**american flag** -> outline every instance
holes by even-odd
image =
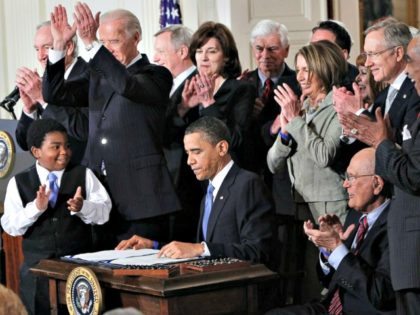
[[[169,25],[178,24],[182,24],[182,21],[180,7],[178,0],[161,0],[160,26],[162,28],[163,28]]]

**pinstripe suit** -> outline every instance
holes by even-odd
[[[57,103],[64,99],[66,105],[77,106],[89,105],[89,136],[86,154],[87,164],[95,173],[100,174],[103,161],[106,169],[106,182],[113,200],[114,207],[126,222],[152,218],[173,212],[180,208],[166,165],[161,144],[166,106],[173,78],[167,69],[159,66],[151,65],[145,55],[139,60],[127,68],[118,61],[105,47],[101,47],[88,65],[89,71],[77,81],[69,82],[63,89],[63,59],[54,64],[48,64],[43,86],[44,97],[49,101]],[[156,239],[159,235],[143,233],[147,237]]]
[[[380,143],[377,149],[376,156],[376,173],[395,185],[395,198],[392,202],[388,222],[388,228],[390,247],[391,277],[393,286],[395,290],[416,290],[419,297],[420,287],[420,119],[417,120],[410,129],[411,133],[411,139],[403,140],[402,150],[398,149],[390,140],[386,140]]]

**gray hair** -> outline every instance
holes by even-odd
[[[77,58],[78,54],[78,39],[76,34],[72,37],[72,41],[74,45],[74,49],[72,55],[73,58]],[[51,21],[49,20],[39,23],[36,27],[36,31],[37,31],[43,27],[51,27]]]
[[[133,36],[137,31],[141,37],[142,31],[139,19],[131,12],[127,10],[123,9],[114,9],[116,10],[112,10],[105,13],[100,16],[100,24],[107,21],[119,20],[120,19],[124,20],[125,24],[125,29],[128,36]]]
[[[155,37],[166,32],[170,32],[171,36],[171,42],[176,51],[177,50],[182,46],[184,45],[188,47],[190,46],[193,32],[189,28],[182,25],[171,25],[161,29],[153,35],[155,36]]]
[[[251,32],[250,39],[252,45],[258,37],[268,36],[272,34],[277,34],[279,37],[281,42],[282,48],[287,48],[289,45],[288,31],[285,25],[272,20],[264,19],[257,23],[254,27]]]
[[[224,122],[217,118],[209,116],[205,116],[190,124],[185,131],[185,135],[196,133],[201,133],[204,139],[215,146],[218,143],[223,140],[227,141],[230,146],[231,141],[231,137],[230,132],[228,128]]]
[[[419,31],[413,35],[413,39],[419,40],[413,48],[413,49],[418,56],[420,56],[420,31]]]
[[[394,19],[386,19],[375,24],[370,27],[365,31],[365,35],[375,31],[383,30],[385,43],[389,47],[398,46],[402,46],[405,53],[409,43],[412,38],[412,35],[409,28],[405,23],[399,22]]]

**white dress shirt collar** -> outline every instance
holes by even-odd
[[[391,86],[395,89],[399,91],[403,83],[407,76],[407,75],[403,70],[391,84]]]
[[[47,192],[48,190],[48,175],[51,171],[40,165],[38,161],[36,161],[36,170],[40,180],[41,185],[47,184]],[[64,172],[64,169],[57,171],[52,171],[57,177],[57,185],[60,187],[61,180]]]
[[[194,66],[192,66],[185,70],[173,79],[173,83],[172,88],[170,92],[170,96],[172,96],[172,95],[177,89],[186,79],[191,73],[195,71],[196,67]]]
[[[213,186],[214,187],[213,196],[213,201],[217,194],[225,178],[232,167],[234,163],[232,159],[228,164],[226,164],[224,168],[220,171],[216,175],[213,179],[214,180],[209,181]]]
[[[129,67],[141,59],[142,57],[141,53],[138,52],[138,55],[125,67],[127,68]]]
[[[74,58],[72,62],[66,69],[64,75],[64,79],[67,80],[72,70],[77,62],[77,58],[78,57]]]

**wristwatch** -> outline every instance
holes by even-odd
[[[94,41],[89,44],[85,46],[86,51],[90,51],[92,49],[96,46],[99,45],[99,42],[96,40]]]

